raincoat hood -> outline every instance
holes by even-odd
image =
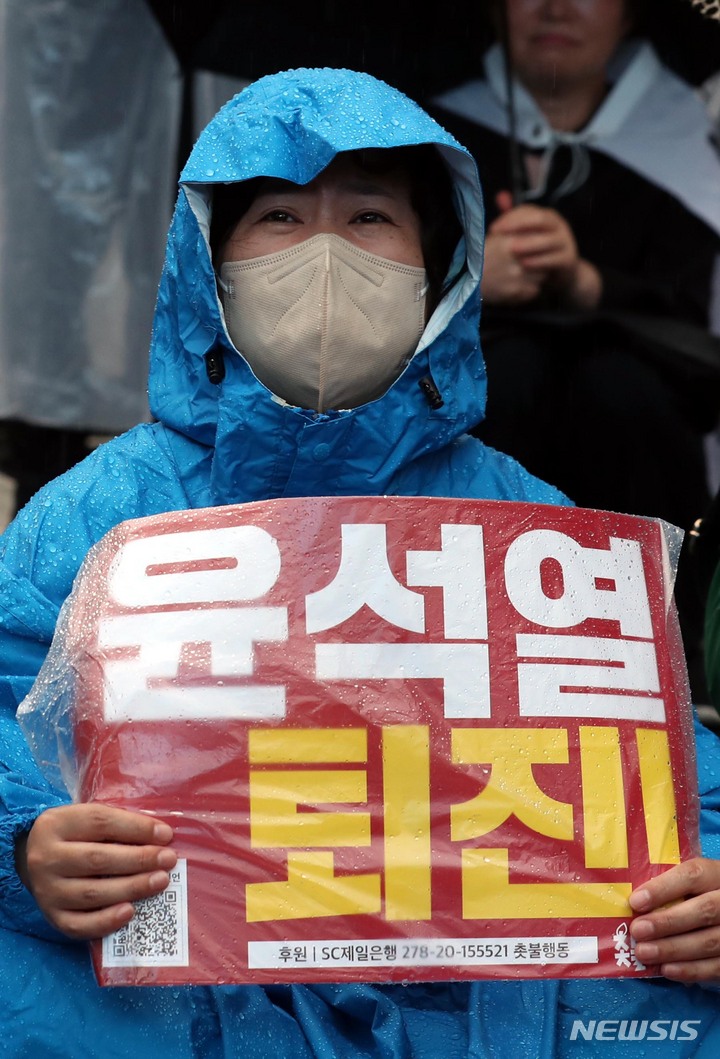
[[[160,284],[151,345],[150,402],[153,415],[166,426],[213,449],[211,502],[232,503],[259,498],[317,493],[317,473],[307,478],[305,460],[317,471],[319,457],[327,493],[391,492],[399,469],[419,457],[443,448],[484,417],[485,374],[479,342],[479,286],[482,266],[483,204],[475,163],[469,153],[411,99],[368,74],[336,69],[299,69],[263,77],[226,103],[200,136],[183,171]],[[461,274],[427,323],[415,355],[398,380],[379,399],[351,410],[322,414],[287,405],[260,382],[228,338],[208,243],[213,186],[267,176],[306,184],[319,174],[339,152],[367,148],[394,148],[422,144],[435,145],[451,174],[457,211],[464,234],[453,265]],[[209,382],[205,357],[211,351],[224,359],[225,377],[219,385]],[[432,409],[420,383],[429,376],[442,402]]]

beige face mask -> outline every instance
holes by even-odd
[[[416,348],[424,327],[427,286],[426,270],[401,264],[364,252],[336,235],[320,234],[286,251],[244,261],[222,264],[220,284],[227,329],[234,344],[245,357],[260,381],[290,404],[319,411],[355,407],[381,396],[399,375]]]

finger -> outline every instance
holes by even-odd
[[[489,227],[490,232],[501,234],[510,234],[524,230],[531,231],[541,231],[550,230],[556,227],[550,211],[534,206],[522,205],[513,208],[494,219]]]
[[[638,942],[635,946],[635,954],[642,963],[653,966],[668,963],[693,962],[697,960],[716,959],[720,967],[720,928],[715,927],[648,942]]]
[[[166,845],[172,840],[173,832],[169,825],[149,814],[137,813],[98,803],[87,803],[50,810],[36,822],[48,827],[52,826],[59,838],[68,841],[76,840],[94,842],[110,841],[129,843]]]
[[[58,885],[48,888],[48,893],[43,895],[45,904],[49,907],[64,911],[95,911],[110,907],[144,900],[164,891],[170,883],[170,875],[163,870],[138,875],[102,878],[87,878],[64,880]]]
[[[489,227],[488,234],[492,235],[515,236],[513,237],[532,234],[541,234],[551,232],[550,228],[539,220],[535,221],[524,217],[517,217],[515,209],[509,213],[501,216],[493,221]]]
[[[676,866],[648,881],[630,894],[629,903],[635,912],[645,914],[672,902],[678,901],[686,897],[709,892],[720,888],[720,862],[701,858],[695,858]]]
[[[76,940],[88,940],[99,939],[115,932],[128,924],[135,914],[134,905],[127,903],[122,904],[91,912],[80,912],[64,910],[59,910],[52,914],[46,913],[49,920],[59,931]]]
[[[44,866],[47,871],[63,877],[90,877],[131,875],[160,868],[166,870],[173,868],[178,859],[174,850],[165,847],[128,845],[105,843],[85,843],[63,842],[44,852]]]
[[[712,983],[720,985],[720,959],[713,959],[697,960],[679,963],[664,963],[660,965],[659,970],[662,975],[669,979],[687,984],[700,982],[705,984]]]
[[[513,198],[512,193],[508,190],[499,190],[495,197],[495,203],[498,210],[503,214],[513,208]]]
[[[525,235],[513,238],[510,245],[512,253],[521,260],[543,257],[549,257],[562,258],[568,260],[571,256],[570,247],[561,240],[546,233],[537,233],[530,235]]]
[[[571,264],[565,256],[561,255],[548,253],[524,256],[520,258],[521,263],[526,274],[530,273],[536,276],[539,272],[548,273],[570,272],[571,268]]]
[[[720,894],[716,891],[677,903],[635,920],[631,925],[631,932],[636,941],[646,941],[684,934],[720,924]]]

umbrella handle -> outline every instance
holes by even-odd
[[[504,68],[506,88],[508,127],[508,140],[510,171],[510,188],[513,205],[517,205],[521,201],[526,184],[524,168],[516,130],[515,98],[512,55],[506,2],[501,2],[498,7],[499,42],[501,46],[504,59]]]

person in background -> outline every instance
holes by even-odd
[[[499,40],[484,54],[484,77],[454,87],[433,100],[430,111],[471,150],[479,166],[488,212],[482,331],[490,394],[486,417],[476,430],[479,436],[568,493],[578,505],[662,518],[688,531],[709,503],[704,440],[720,418],[720,339],[709,331],[713,277],[720,251],[720,164],[710,118],[696,91],[665,67],[641,31],[653,8],[633,0],[498,0],[493,4]],[[682,561],[677,599],[690,664],[701,647],[701,609]]]
[[[416,984],[98,988],[83,941],[112,933],[133,917],[133,902],[164,890],[175,861],[171,829],[149,817],[104,805],[66,803],[45,781],[14,718],[47,653],[61,606],[89,549],[121,521],[164,512],[282,497],[337,495],[451,496],[568,504],[563,494],[466,431],[484,415],[485,374],[479,340],[480,281],[483,251],[483,205],[477,170],[469,152],[413,101],[371,76],[347,70],[303,69],[263,77],[228,103],[202,134],[183,172],[158,297],[151,353],[150,396],[154,419],[107,443],[35,496],[7,529],[0,542],[0,877],[0,999],[5,1013],[2,1055],[122,1058],[139,1055],[184,1059],[272,1054],[329,1059],[495,1056],[510,1053],[556,1059],[579,1054],[569,1031],[575,1017],[697,1019],[693,1055],[715,1056],[720,1045],[720,1012],[708,985],[720,978],[720,860],[694,859],[643,885],[633,896],[638,957],[658,963],[657,980],[496,981]],[[712,765],[718,747],[712,732],[697,726],[704,854],[720,858],[720,789]]]

